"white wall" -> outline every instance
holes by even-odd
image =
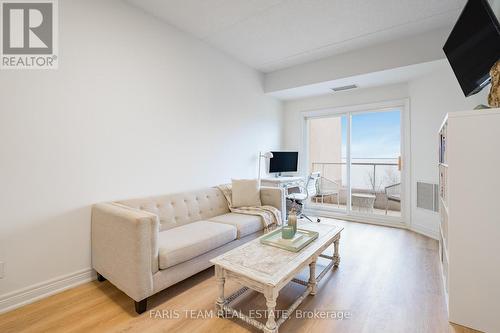
[[[477,104],[486,104],[489,85],[480,93],[469,98],[465,98],[448,63],[444,62],[441,68],[433,73],[403,84],[356,90],[303,99],[289,101],[285,103],[284,138],[284,145],[287,150],[300,149],[302,137],[301,130],[301,111],[364,104],[406,98],[410,101],[411,160],[412,165],[411,172],[412,194],[411,217],[411,227],[418,231],[437,238],[439,222],[439,216],[433,212],[416,208],[416,181],[438,182],[438,174],[437,165],[438,161],[437,138],[437,132],[445,114],[449,112],[473,109]]]
[[[500,18],[500,0],[488,0],[489,3],[491,7],[497,18]]]
[[[411,107],[411,132],[413,184],[418,181],[426,181],[438,183],[438,154],[437,133],[446,113],[457,111],[471,110],[478,104],[487,104],[487,96],[490,86],[485,87],[481,92],[469,98],[465,98],[450,66],[446,62],[440,70],[435,72],[430,75],[417,79],[408,84]],[[416,208],[415,194],[413,198],[412,221],[414,227],[423,232],[438,236],[439,216],[435,213]],[[416,193],[415,187],[412,193]]]
[[[257,177],[257,154],[259,150],[279,149],[281,141],[281,103],[262,94],[262,75],[229,57],[120,1],[60,1],[60,69],[52,71],[0,71],[0,261],[5,261],[5,278],[0,280],[0,304],[5,295],[45,281],[90,268],[90,206],[96,202],[193,189],[229,181],[231,177]]]

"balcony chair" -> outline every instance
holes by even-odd
[[[320,172],[314,172],[309,175],[307,181],[305,185],[293,185],[285,189],[286,197],[287,200],[292,202],[292,205],[297,209],[297,218],[305,218],[312,222],[311,218],[304,214],[303,209],[304,202],[310,197],[315,197],[317,194],[318,184],[320,177]],[[299,192],[292,192],[289,190],[293,188],[296,189],[298,188]],[[317,218],[317,222],[321,222],[320,218]]]
[[[386,198],[386,206],[385,213],[387,216],[389,203],[390,201],[401,202],[401,183],[398,183],[387,186],[384,190]]]
[[[320,176],[319,180],[317,183],[317,189],[316,194],[313,199],[316,199],[321,198],[321,204],[324,204],[324,198],[327,197],[332,196],[336,196],[337,206],[338,208],[340,205],[340,184],[337,182],[329,179],[322,176]],[[317,200],[314,201],[317,202]]]

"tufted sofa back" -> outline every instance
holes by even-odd
[[[227,202],[222,192],[217,188],[207,188],[190,192],[179,193],[152,197],[127,200],[117,202],[117,203],[155,214],[159,217],[161,230],[167,230],[182,225],[197,221],[211,218],[229,212]]]

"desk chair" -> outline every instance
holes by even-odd
[[[305,201],[310,197],[314,197],[317,193],[318,183],[320,179],[320,172],[314,172],[308,176],[306,184],[301,186],[292,186],[289,188],[286,188],[286,199],[291,201],[296,208],[298,219],[303,217],[312,222],[311,218],[303,213],[303,206]],[[298,188],[299,192],[290,193],[290,188]],[[321,222],[320,218],[317,218],[317,222]]]

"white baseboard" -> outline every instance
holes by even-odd
[[[6,294],[0,296],[0,314],[10,311],[22,306],[63,291],[76,286],[96,279],[96,274],[92,269],[88,268],[77,272],[66,275],[37,284]]]
[[[350,216],[343,214],[327,210],[313,209],[309,209],[307,208],[303,210],[306,215],[331,218],[353,222],[369,224],[391,227],[406,229],[408,229],[407,225],[403,223],[398,221],[381,218],[377,218],[376,216]]]
[[[307,214],[311,214],[311,216],[319,216],[339,219],[354,222],[371,224],[390,227],[400,228],[409,230],[437,240],[439,240],[439,235],[436,231],[421,225],[415,224],[409,226],[405,224],[400,222],[396,222],[388,220],[378,219],[375,217],[371,217],[345,216],[337,213],[324,210],[305,209],[304,212]]]
[[[434,239],[437,240],[439,240],[439,233],[434,230],[427,227],[422,226],[417,224],[412,224],[409,229],[415,232]]]

